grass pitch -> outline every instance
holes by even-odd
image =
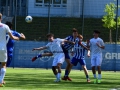
[[[76,70],[72,70],[70,76],[71,77],[73,81],[62,81],[58,83],[54,83],[55,77],[53,74],[51,69],[45,70],[47,69],[34,69],[18,68],[14,68],[16,69],[11,68],[7,68],[7,71],[5,79],[6,84],[5,87],[0,87],[0,90],[109,90],[117,88],[116,90],[120,90],[120,72],[102,72],[102,83],[100,84],[93,84],[93,78],[92,73],[93,72],[89,71],[91,82],[92,83],[87,83],[86,80],[85,76],[83,71]],[[64,70],[62,70],[62,77],[64,74]]]

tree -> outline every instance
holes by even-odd
[[[104,27],[109,29],[109,41],[111,44],[112,40],[112,30],[115,30],[116,28],[116,19],[115,21],[116,17],[116,13],[115,15],[116,9],[117,6],[113,3],[109,3],[111,4],[106,4],[105,9],[104,10],[106,14],[103,16],[102,21],[105,23],[103,25]],[[117,21],[118,23],[118,28],[120,25],[120,17],[119,16]]]

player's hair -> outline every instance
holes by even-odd
[[[83,37],[80,33],[78,36],[78,38],[84,39],[83,38]]]
[[[0,12],[0,19],[2,19],[2,14]]]
[[[46,36],[47,38],[50,37],[54,37],[54,34],[50,33],[49,32]]]
[[[96,30],[94,30],[94,33],[100,34],[100,31]]]
[[[77,32],[79,31],[75,28],[73,28],[72,30],[73,32]]]
[[[11,22],[7,21],[5,24],[9,26],[10,30],[12,28],[13,24]]]

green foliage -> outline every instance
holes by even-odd
[[[107,4],[104,11],[105,11],[106,14],[104,15],[102,21],[104,22],[103,26],[109,29],[110,29],[114,28],[116,23],[114,19],[115,19],[116,14],[115,13],[116,7],[115,9],[115,4],[113,3],[109,3],[111,4]]]
[[[116,16],[115,11],[116,13],[116,8],[117,6],[113,3],[109,3],[111,4],[106,4],[105,10],[104,10],[106,14],[104,15],[102,21],[105,23],[103,25],[104,27],[112,30],[116,28],[116,20],[115,22]],[[118,17],[118,27],[120,24],[120,17]]]

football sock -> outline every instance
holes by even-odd
[[[90,76],[86,75],[86,78],[89,79],[89,77]]]
[[[69,74],[68,70],[65,70],[65,76],[68,76]]]
[[[94,75],[93,73],[94,78],[97,78],[95,73]]]
[[[1,72],[0,79],[0,83],[2,83],[2,81],[3,81],[5,76],[6,70],[5,68],[1,68]]]
[[[101,74],[98,74],[98,79],[101,79]]]
[[[58,73],[57,76],[58,79],[62,78],[61,77],[61,73]]]
[[[38,57],[36,58],[42,57],[42,55],[40,54],[36,56]]]

